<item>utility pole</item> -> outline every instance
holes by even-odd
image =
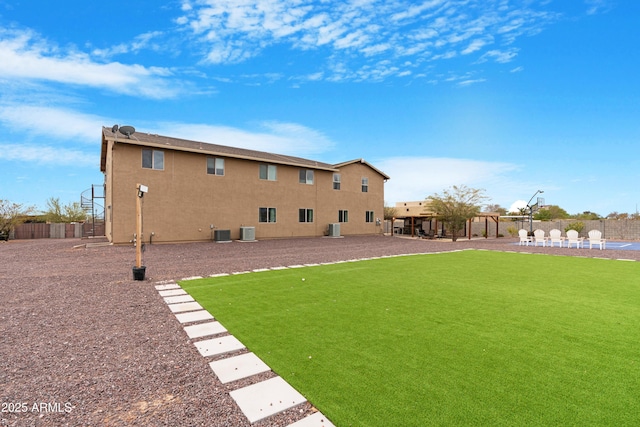
[[[143,244],[142,227],[142,199],[144,194],[148,192],[148,187],[141,184],[136,184],[136,240],[136,264],[133,268],[133,272],[134,280],[144,280],[146,267],[142,265],[142,248]]]
[[[137,184],[136,188],[137,192],[136,205],[136,267],[139,268],[142,266],[142,198],[143,194],[140,190],[141,184]]]

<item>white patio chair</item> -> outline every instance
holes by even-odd
[[[579,235],[578,231],[574,230],[569,230],[566,232],[567,238],[567,242],[568,246],[566,247],[570,248],[572,244],[575,244],[576,248],[580,248],[584,247],[584,239],[583,237],[579,237]]]
[[[606,239],[602,238],[602,233],[598,230],[592,230],[588,232],[589,248],[591,249],[593,245],[599,245],[600,250],[607,247],[606,246]]]
[[[528,246],[531,241],[531,239],[528,235],[528,232],[524,229],[520,229],[518,232],[520,240],[519,239],[519,244],[520,246],[524,244],[524,245]]]
[[[561,236],[561,231],[558,229],[553,229],[549,231],[549,238],[548,238],[551,247],[554,247],[554,245],[557,241],[559,247],[563,247],[563,240],[564,240]]]
[[[537,246],[539,242],[542,243],[542,246],[546,246],[545,230],[538,229],[534,231],[534,245]]]

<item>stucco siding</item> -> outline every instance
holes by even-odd
[[[218,157],[224,159],[224,176],[207,174],[207,155],[168,149],[164,150],[164,164],[162,170],[142,168],[142,147],[131,143],[115,143],[109,142],[105,168],[107,191],[107,234],[114,243],[126,243],[133,239],[135,228],[136,183],[149,186],[149,191],[143,198],[143,241],[159,242],[211,240],[214,230],[231,229],[231,239],[239,239],[241,226],[252,226],[256,228],[256,239],[272,238],[321,236],[325,234],[329,223],[338,223],[338,210],[349,210],[349,221],[341,224],[341,234],[374,234],[382,231],[375,218],[381,218],[383,213],[384,177],[365,164],[359,163],[348,164],[340,169],[341,179],[341,190],[333,190],[333,171],[315,170],[313,184],[299,183],[300,167],[277,164],[277,181],[261,180],[259,174],[261,162],[227,157]],[[259,208],[276,208],[276,222],[259,222]],[[299,222],[299,209],[313,209],[313,222]],[[362,193],[362,177],[368,177],[368,192]],[[374,211],[373,222],[365,222],[366,211]]]

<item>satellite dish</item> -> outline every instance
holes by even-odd
[[[135,128],[132,126],[121,126],[119,129],[120,132],[128,137],[135,133]]]
[[[114,125],[113,125],[112,129],[112,133],[116,133],[118,130],[119,126],[116,124]]]

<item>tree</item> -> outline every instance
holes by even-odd
[[[557,205],[548,205],[538,211],[533,217],[534,220],[548,221],[556,219],[566,219],[570,217],[567,211],[561,208]]]
[[[564,228],[565,233],[569,230],[574,230],[578,232],[579,233],[584,229],[585,225],[584,223],[580,221],[575,221],[577,222],[572,222]]]
[[[458,232],[464,228],[466,221],[477,216],[483,201],[487,199],[483,189],[475,189],[463,185],[459,186],[453,186],[449,189],[445,189],[441,195],[437,193],[427,198],[431,208],[436,213],[436,217],[443,222],[451,232],[453,241],[456,241]]]
[[[385,204],[384,209],[384,219],[387,220],[392,220],[398,216],[397,209],[394,207],[390,207]]]
[[[34,207],[25,207],[21,204],[15,203],[5,200],[0,199],[0,236],[6,240],[11,232],[17,226],[25,221],[27,216],[34,211]]]
[[[582,212],[584,213],[574,215],[573,218],[583,220],[597,220],[601,218],[602,217],[598,214],[593,212],[588,211]],[[627,215],[628,217],[628,214],[624,214]]]
[[[485,207],[484,212],[493,212],[498,213],[502,216],[508,215],[507,214],[507,209],[502,207],[498,204],[487,204]]]
[[[627,213],[619,213],[616,211],[615,211],[611,213],[605,218],[609,219],[618,220],[625,219],[629,219],[630,215]]]
[[[61,204],[59,198],[54,198],[52,197],[46,201],[48,209],[44,213],[43,217],[47,222],[56,223],[83,222],[87,220],[87,214],[82,208],[79,202],[75,202],[64,205]]]

